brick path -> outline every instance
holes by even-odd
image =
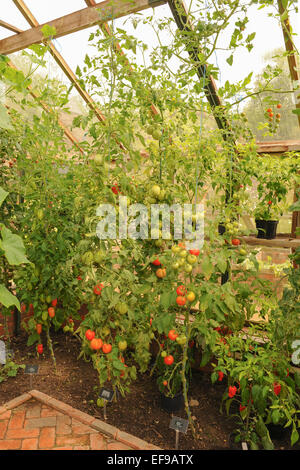
[[[49,395],[33,390],[5,404],[0,407],[0,450],[129,450],[153,450],[158,448],[119,429],[48,396]]]

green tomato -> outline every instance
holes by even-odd
[[[174,254],[176,254],[180,252],[181,250],[181,248],[177,245],[173,245],[171,249]]]
[[[151,193],[154,197],[158,197],[160,194],[161,190],[159,186],[158,185],[154,185],[151,189]]]
[[[92,252],[91,251],[87,251],[89,252],[84,253],[81,258],[82,263],[86,265],[88,265],[92,263],[94,258],[94,256]]]
[[[186,266],[185,264],[184,271],[187,273],[191,273],[193,268],[191,264],[187,264]]]
[[[40,208],[37,212],[37,218],[40,220],[42,220],[44,216],[44,211],[41,209]]]
[[[166,191],[165,190],[161,190],[159,196],[158,194],[158,199],[159,201],[163,201],[166,195]]]
[[[177,270],[179,268],[179,264],[180,263],[176,262],[172,264],[172,268],[175,270]]]
[[[156,140],[160,140],[161,136],[161,132],[158,130],[154,130],[152,134],[152,137]]]
[[[197,261],[197,257],[194,255],[188,255],[187,260],[188,263],[191,264],[195,264]]]
[[[118,347],[120,351],[123,351],[127,349],[127,342],[126,340],[122,340],[118,342]]]
[[[128,311],[128,307],[126,303],[125,302],[121,302],[116,305],[116,310],[122,315],[127,313]]]
[[[180,258],[177,263],[180,265],[178,266],[183,266],[185,262],[185,259],[184,258]]]
[[[99,154],[97,154],[96,156],[95,154],[94,161],[97,165],[99,165],[103,164],[103,156]]]
[[[166,351],[162,351],[161,353],[161,357],[163,358],[167,356],[167,352]]]
[[[100,264],[105,257],[105,252],[101,250],[98,250],[94,255],[93,259],[96,263]]]
[[[155,241],[155,246],[158,247],[162,247],[163,243],[164,242],[160,239],[156,240]]]
[[[184,345],[186,342],[186,336],[179,336],[176,338],[176,342],[181,345]]]
[[[107,327],[105,327],[102,331],[103,337],[107,337],[110,333],[110,329]]]
[[[187,251],[185,250],[181,250],[179,254],[180,257],[185,258],[187,255]]]

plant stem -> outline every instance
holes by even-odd
[[[190,334],[191,330],[191,326],[189,320],[189,311],[187,308],[185,315],[186,337],[186,342],[184,346],[183,352],[182,371],[181,373],[182,375],[183,392],[185,405],[185,409],[188,419],[192,432],[194,438],[196,438],[195,428],[194,425],[189,407],[187,391],[186,374],[186,367],[188,360],[188,347]]]
[[[49,331],[49,327],[48,326],[46,330],[47,344],[50,351],[51,356],[54,366],[55,374],[57,374],[57,370],[56,361],[53,349],[53,346]]]

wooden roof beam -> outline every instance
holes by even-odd
[[[102,2],[67,15],[34,27],[21,33],[0,40],[0,53],[5,55],[13,53],[26,48],[33,44],[42,43],[45,39],[42,32],[42,28],[47,25],[55,28],[56,33],[53,37],[57,38],[94,26],[98,24],[102,24],[110,20],[115,19],[153,7],[160,5],[165,4],[165,0],[134,0],[130,1],[116,0],[113,2],[110,0],[106,0]],[[16,5],[23,3],[19,0],[13,0]]]
[[[52,43],[50,41],[49,46],[49,51],[52,56],[56,62],[63,71],[70,81],[74,86],[80,95],[86,103],[94,112],[97,117],[101,122],[105,122],[105,117],[93,100],[89,94],[81,87],[75,74],[68,65],[62,56]],[[37,20],[32,13],[25,4],[23,0],[13,0],[14,3],[24,17],[32,28],[37,28],[40,26]],[[24,33],[20,32],[19,36]]]
[[[0,20],[0,26],[15,33],[19,33],[23,31],[22,30],[14,26],[9,24],[2,20]]]
[[[219,128],[224,131],[223,136],[224,140],[233,140],[230,129],[231,126],[222,110],[222,103],[217,91],[217,87],[214,79],[212,75],[207,75],[207,64],[199,64],[199,60],[198,56],[201,51],[198,46],[188,47],[188,52],[192,60],[196,65],[197,76],[202,80],[205,78],[206,82],[204,86],[204,91],[207,99],[211,107],[214,117]],[[185,4],[184,0],[168,0],[168,3],[176,23],[179,30],[189,32],[193,31],[193,25],[190,20],[188,10]]]

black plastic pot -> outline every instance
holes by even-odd
[[[290,431],[290,428],[284,428],[284,426],[279,424],[276,424],[270,423],[266,425],[267,429],[268,429],[271,440],[275,439],[276,440],[281,440],[286,439]]]
[[[163,393],[161,396],[161,405],[164,410],[170,413],[181,411],[184,407],[184,398],[183,393],[176,394],[173,398],[165,396]]]
[[[226,229],[225,228],[225,224],[223,223],[219,223],[218,226],[218,232],[221,236],[222,235],[224,234]]]
[[[257,236],[257,238],[264,239],[272,239],[276,238],[277,228],[279,221],[277,220],[260,220],[256,219],[255,221],[256,223],[256,227],[258,231]]]

